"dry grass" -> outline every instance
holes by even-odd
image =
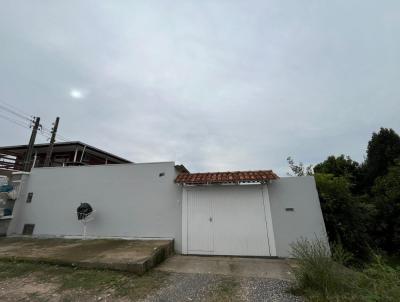
[[[168,278],[168,274],[160,272],[150,272],[140,277],[133,274],[106,270],[80,269],[53,265],[22,262],[0,261],[0,281],[1,285],[7,295],[0,294],[0,300],[3,301],[6,296],[9,301],[28,299],[30,301],[52,300],[57,301],[88,301],[95,300],[100,297],[107,298],[111,301],[137,300],[145,297],[150,293],[161,288]],[[40,288],[47,289],[40,292]],[[34,290],[31,289],[33,285]]]

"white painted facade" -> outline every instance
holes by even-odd
[[[175,168],[173,162],[162,162],[160,163],[128,164],[70,167],[36,168],[32,170],[14,207],[14,218],[10,223],[8,230],[8,235],[22,234],[24,224],[35,224],[33,235],[48,236],[82,236],[82,225],[77,219],[76,210],[81,202],[89,202],[95,211],[95,219],[87,225],[87,233],[89,237],[159,238],[174,238],[176,251],[181,251],[181,187],[173,182],[178,173]],[[32,203],[26,203],[27,196],[29,192],[33,193]]]
[[[13,216],[8,229],[7,235],[18,235],[22,233],[25,224],[35,224],[33,235],[40,236],[82,236],[82,225],[77,221],[76,210],[81,202],[89,202],[95,210],[95,219],[87,225],[87,237],[154,238],[174,238],[176,253],[192,254],[266,256],[290,257],[290,244],[301,237],[313,239],[317,236],[326,239],[326,233],[313,177],[293,177],[274,180],[267,184],[184,186],[175,184],[174,180],[178,173],[173,162],[156,163],[107,165],[102,166],[38,168],[33,169],[30,175],[25,175],[23,188],[15,203]],[[29,192],[33,193],[32,203],[27,203],[27,197]]]
[[[271,181],[268,185],[268,189],[274,230],[277,255],[281,257],[291,257],[291,244],[300,238],[306,238],[313,241],[317,238],[327,241],[327,235],[315,181],[314,176],[305,176],[303,177],[286,177]]]

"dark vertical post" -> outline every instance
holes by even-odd
[[[53,127],[52,130],[52,134],[48,150],[46,156],[44,164],[44,167],[46,167],[50,166],[50,161],[54,145],[56,136],[56,134],[59,122],[60,117],[57,117]]]
[[[30,164],[35,142],[37,131],[40,125],[40,117],[36,117],[29,143],[27,152],[24,163],[23,170],[29,172],[31,168]]]

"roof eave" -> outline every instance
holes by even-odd
[[[78,145],[82,147],[83,149],[86,145],[86,148],[100,153],[110,157],[116,159],[125,163],[132,163],[132,162],[126,159],[113,154],[95,147],[88,144],[86,144],[80,141],[70,141],[68,142],[57,142],[56,141],[55,146],[69,146]],[[2,151],[7,151],[12,152],[12,150],[16,150],[27,149],[29,145],[17,145],[13,146],[8,146],[0,147],[0,154],[1,152]],[[45,143],[41,144],[35,144],[34,147],[37,148],[44,148],[50,145],[48,144],[50,143]]]

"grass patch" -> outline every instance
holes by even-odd
[[[168,280],[169,273],[157,272],[151,272],[147,273],[142,276],[138,276],[127,272],[121,272],[106,270],[84,269],[45,264],[34,263],[15,261],[0,261],[0,282],[13,278],[18,278],[32,275],[38,282],[43,283],[55,284],[59,293],[67,293],[66,300],[71,297],[72,301],[75,296],[75,292],[84,292],[85,294],[110,292],[113,296],[120,297],[127,297],[133,300],[143,298],[163,286]]]
[[[31,273],[40,271],[41,272],[46,272],[48,269],[48,267],[42,265],[25,262],[11,261],[0,261],[0,281],[5,279],[18,277],[22,277]]]
[[[149,272],[141,276],[134,275],[129,273],[116,272],[112,271],[102,270],[75,269],[72,273],[59,275],[57,279],[60,284],[60,291],[77,289],[87,291],[112,291],[115,296],[122,297],[128,297],[132,299],[137,299],[146,297],[148,294],[157,290],[166,282],[168,275],[167,273],[155,272]]]
[[[99,289],[116,288],[126,281],[124,280],[129,278],[123,274],[118,273],[109,271],[98,270],[76,269],[72,270],[66,269],[68,270],[63,269],[62,271],[58,271],[54,276],[56,280],[60,283],[60,290],[81,289],[88,290]],[[136,279],[136,276],[132,277]]]
[[[293,289],[294,294],[300,294],[306,297],[308,301],[324,302],[329,301],[359,301],[392,302],[399,301],[400,293],[400,267],[395,268],[385,263],[382,259],[382,257],[376,256],[373,262],[362,269],[349,268],[334,260],[337,257],[331,257],[329,249],[323,241],[317,239],[316,241],[300,240],[292,246],[293,255],[298,261],[297,265],[294,269],[294,273],[296,280],[296,285]]]
[[[221,301],[224,302],[235,301],[240,300],[237,295],[240,288],[240,282],[237,280],[233,278],[229,277],[225,277],[221,280],[219,280],[213,289],[211,293],[210,297],[208,297],[208,301],[213,301],[217,302]],[[239,299],[235,299],[236,296]]]

